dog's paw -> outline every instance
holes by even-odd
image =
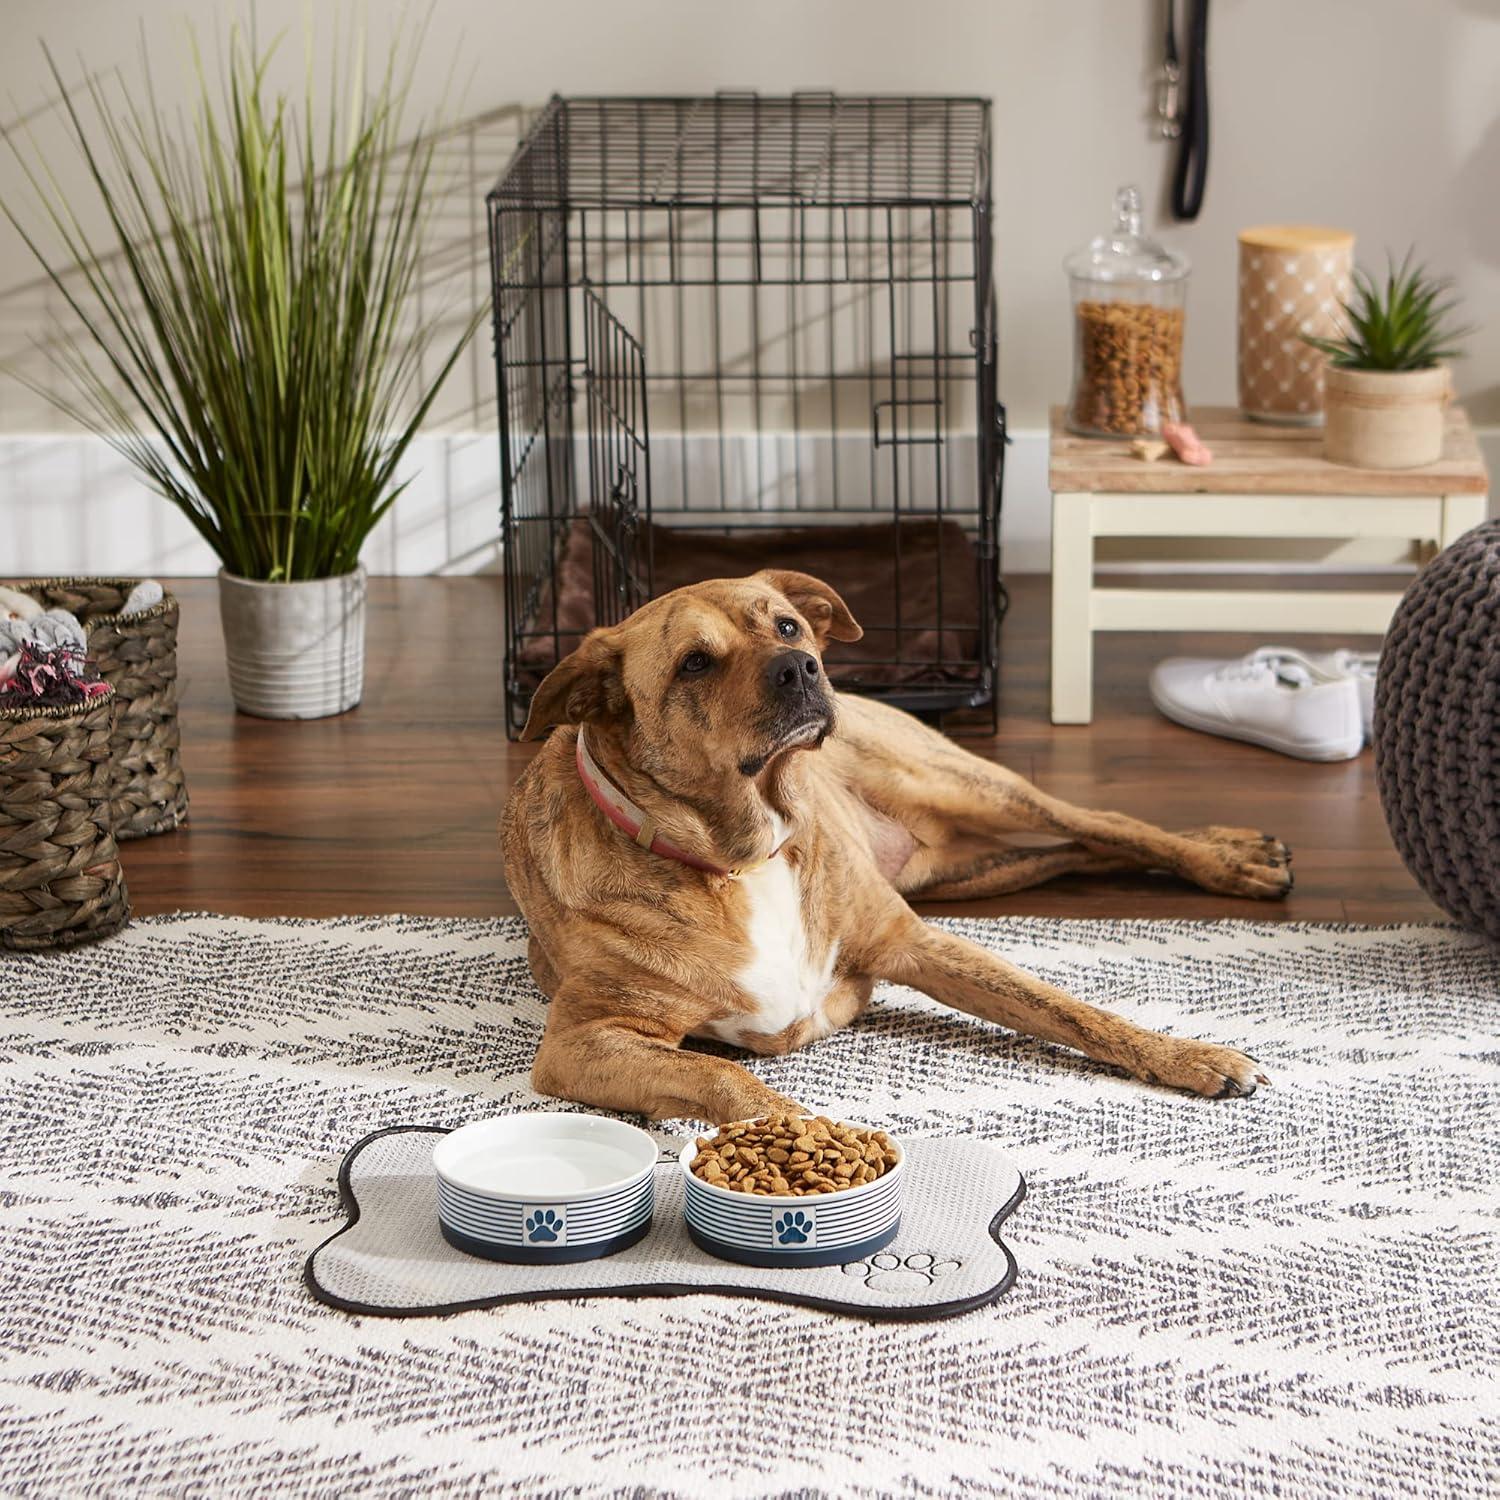
[[[1214,1099],[1250,1097],[1260,1084],[1269,1084],[1270,1080],[1255,1060],[1231,1048],[1195,1040],[1160,1038],[1161,1044],[1147,1060],[1143,1076],[1149,1081],[1163,1084]]]
[[[1211,826],[1185,831],[1181,836],[1198,846],[1185,861],[1183,873],[1202,887],[1216,892],[1265,899],[1283,899],[1293,887],[1292,853],[1281,840],[1253,829]]]

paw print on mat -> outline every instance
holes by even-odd
[[[806,1213],[801,1210],[792,1210],[782,1214],[776,1221],[776,1234],[778,1245],[793,1245],[804,1244],[809,1238],[813,1223]]]
[[[563,1227],[563,1221],[552,1208],[534,1211],[526,1220],[527,1240],[532,1243],[556,1242]]]
[[[866,1287],[876,1291],[896,1293],[923,1291],[960,1268],[963,1262],[955,1259],[939,1259],[929,1252],[917,1252],[903,1257],[887,1252],[881,1252],[864,1261],[846,1263],[842,1268],[844,1274],[860,1278]]]

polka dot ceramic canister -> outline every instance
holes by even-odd
[[[1252,420],[1312,426],[1323,421],[1324,357],[1302,341],[1302,335],[1336,336],[1343,302],[1349,295],[1355,236],[1337,229],[1300,226],[1267,226],[1245,230],[1239,235],[1238,392],[1240,407]]]

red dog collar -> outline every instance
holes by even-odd
[[[643,849],[712,875],[734,878],[759,865],[727,869],[700,858],[680,848],[657,833],[655,819],[638,806],[607,778],[594,760],[586,745],[583,727],[579,725],[576,742],[576,765],[581,780],[591,799],[612,823]],[[778,854],[783,845],[779,844],[759,863],[765,863]]]

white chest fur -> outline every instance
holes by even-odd
[[[718,1038],[737,1043],[747,1034],[773,1035],[798,1022],[817,1016],[833,985],[838,944],[835,940],[825,951],[813,953],[802,906],[800,885],[795,867],[786,858],[774,858],[736,882],[743,899],[748,958],[733,976],[752,1007],[735,1017],[712,1023],[707,1029]]]

